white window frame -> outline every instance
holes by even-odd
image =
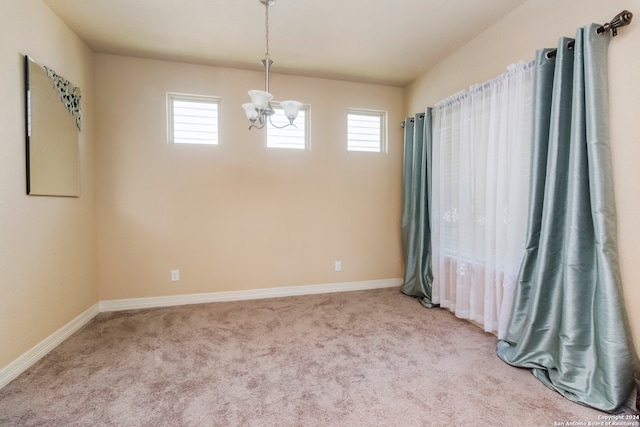
[[[216,146],[220,145],[220,108],[221,98],[213,96],[186,94],[167,92],[167,139],[169,144],[182,145],[197,145]],[[215,105],[215,138],[211,139],[195,139],[187,141],[183,140],[176,140],[175,135],[174,104],[177,102],[188,102]]]
[[[299,114],[294,123],[297,127],[290,126],[282,129],[278,129],[273,127],[269,121],[267,124],[264,139],[265,147],[269,149],[278,149],[302,151],[309,150],[310,146],[309,136],[310,136],[309,128],[310,120],[310,107],[308,104],[304,104],[301,108]],[[296,146],[288,144],[281,144],[272,140],[278,137],[273,133],[292,132],[299,133],[301,123],[304,125],[303,133],[304,143]],[[272,108],[278,112],[282,112],[282,108],[278,102],[272,100],[271,104]],[[289,122],[283,115],[284,122],[275,124],[281,125]],[[302,118],[300,113],[302,113]]]
[[[347,111],[347,151],[356,152],[387,153],[387,117],[388,115],[386,111],[378,110],[368,110],[364,109],[348,108]],[[379,140],[377,145],[375,148],[371,146],[367,147],[351,143],[356,142],[350,138],[352,134],[351,129],[350,116],[359,116],[379,118],[380,127],[379,132]]]

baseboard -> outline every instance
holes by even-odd
[[[389,279],[313,285],[307,285],[236,291],[190,294],[157,297],[111,300],[104,300],[99,303],[100,312],[128,310],[205,303],[258,299],[328,293],[376,289],[400,286],[403,280],[399,278]]]
[[[401,278],[379,280],[285,287],[239,291],[219,292],[157,297],[111,300],[101,301],[91,307],[18,358],[0,370],[0,388],[2,388],[21,374],[96,316],[100,312],[172,306],[179,305],[269,298],[339,292],[378,289],[399,286],[403,283]]]
[[[12,381],[74,333],[84,326],[100,312],[117,311],[191,304],[245,300],[307,295],[337,292],[379,289],[400,286],[403,282],[401,278],[388,279],[315,285],[308,285],[236,291],[190,294],[171,296],[112,300],[101,301],[90,307],[74,319],[5,367],[0,370],[0,389]],[[636,379],[636,387],[629,397],[625,406],[633,411],[640,411],[636,404],[640,390],[640,379]]]
[[[3,387],[21,374],[56,347],[75,332],[85,325],[99,313],[99,304],[94,304],[74,319],[42,341],[18,358],[0,370],[0,388]]]

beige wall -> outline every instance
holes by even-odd
[[[636,0],[531,0],[431,69],[406,89],[406,115],[422,111],[439,100],[472,84],[482,82],[505,71],[506,66],[521,59],[533,60],[535,50],[542,47],[555,47],[559,35],[574,37],[576,28],[590,22],[605,22],[623,9],[627,9],[637,14],[631,25],[620,30],[618,36],[611,41],[609,58],[611,125],[611,135],[615,190],[618,213],[619,237],[619,251],[624,292],[636,349],[640,353],[640,274],[637,257],[640,252],[640,203],[637,186],[640,181],[640,121],[637,116],[640,111],[640,25],[637,17],[640,12],[640,2]]]
[[[301,151],[264,148],[264,131],[250,130],[240,103],[248,101],[247,89],[262,88],[264,73],[108,55],[94,56],[98,144],[97,155],[99,262],[100,300],[116,299],[398,278],[402,273],[400,237],[402,141],[401,123],[404,107],[404,92],[401,88],[273,74],[270,89],[280,99],[298,99],[310,105],[310,151]],[[221,146],[167,145],[165,92],[169,92],[221,96]],[[346,152],[346,108],[350,107],[389,111],[389,148],[387,154]],[[180,269],[181,282],[170,282],[170,269]],[[342,272],[334,272],[335,260],[342,260]]]
[[[92,53],[51,11],[38,0],[0,1],[0,106],[0,273],[0,369],[8,364],[97,302],[97,279],[93,123]],[[50,67],[81,88],[83,95],[84,128],[80,136],[81,166],[81,198],[72,198],[27,196],[25,181],[25,155],[23,59],[25,54]]]

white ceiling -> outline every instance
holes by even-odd
[[[526,0],[279,0],[269,9],[270,31],[270,55],[274,63],[272,72],[360,81],[401,86],[408,84],[440,60],[515,9]],[[42,0],[96,52],[259,70],[265,50],[264,6],[257,0]]]

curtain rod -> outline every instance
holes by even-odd
[[[601,34],[607,31],[611,31],[613,37],[617,36],[617,29],[630,24],[633,16],[633,14],[627,10],[624,10],[612,18],[611,22],[606,23],[596,29],[597,34]],[[557,52],[557,49],[548,51],[546,55],[547,59],[554,58]],[[572,50],[575,44],[573,40],[568,43],[567,47]]]
[[[405,120],[402,120],[400,124],[403,129],[405,126]],[[419,118],[422,119],[425,117],[425,114],[423,113],[419,115]],[[415,122],[415,118],[409,118],[411,119],[408,119],[411,123]]]
[[[611,21],[601,26],[596,30],[597,34],[601,34],[607,31],[611,31],[613,37],[617,36],[617,29],[630,24],[633,16],[631,12],[627,10],[623,10],[611,19]],[[547,58],[553,58],[556,54],[556,50],[552,50],[547,53]],[[570,41],[568,45],[569,49],[572,49],[574,46],[574,41]],[[405,123],[404,119],[401,123],[401,127],[404,128],[405,127]],[[412,122],[415,120],[413,118],[409,120]],[[424,117],[424,114],[419,117]]]

